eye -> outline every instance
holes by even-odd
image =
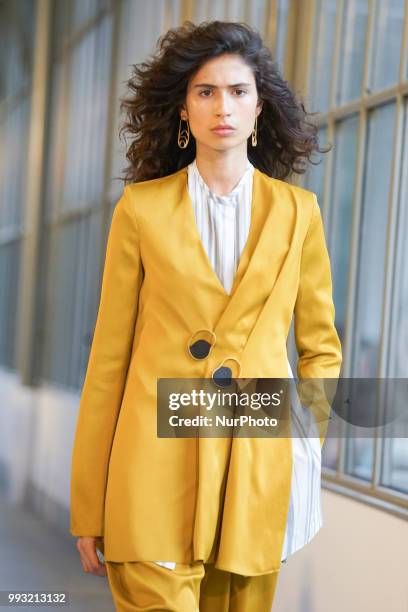
[[[242,89],[235,89],[235,92],[241,92],[243,94],[247,93],[246,90]],[[243,96],[239,96],[237,97],[241,97]]]
[[[199,95],[201,96],[203,94],[207,93],[211,93],[211,90],[209,89],[204,90],[200,91]],[[209,97],[205,95],[204,95],[203,97]]]

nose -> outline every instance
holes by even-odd
[[[228,96],[228,92],[223,93],[219,92],[215,97],[215,108],[214,108],[216,116],[221,116],[230,115],[230,101]]]

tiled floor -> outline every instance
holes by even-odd
[[[84,574],[75,545],[76,539],[62,533],[56,528],[45,523],[40,519],[19,508],[11,506],[4,501],[0,501],[0,591],[15,590],[42,590],[59,592],[63,591],[67,593],[69,604],[56,606],[33,605],[27,606],[15,606],[19,611],[42,610],[49,612],[53,610],[69,610],[75,612],[114,612],[114,607],[106,578]]]

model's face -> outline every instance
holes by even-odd
[[[184,119],[188,119],[191,132],[196,140],[197,151],[200,147],[206,147],[217,150],[224,150],[239,147],[246,147],[247,140],[254,128],[255,118],[261,111],[262,103],[258,103],[258,98],[255,79],[251,69],[239,55],[224,54],[205,63],[197,72],[190,81],[187,89],[186,102],[179,115]],[[229,131],[217,132],[213,130],[219,124],[227,124],[233,128]]]

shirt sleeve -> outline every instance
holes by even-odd
[[[133,205],[126,186],[123,194],[115,206],[107,242],[99,305],[87,369],[81,395],[72,457],[70,531],[74,536],[103,536],[104,504],[109,458],[117,421],[119,414],[131,355],[138,304],[138,298],[143,276],[143,270],[140,256],[139,235]]]

